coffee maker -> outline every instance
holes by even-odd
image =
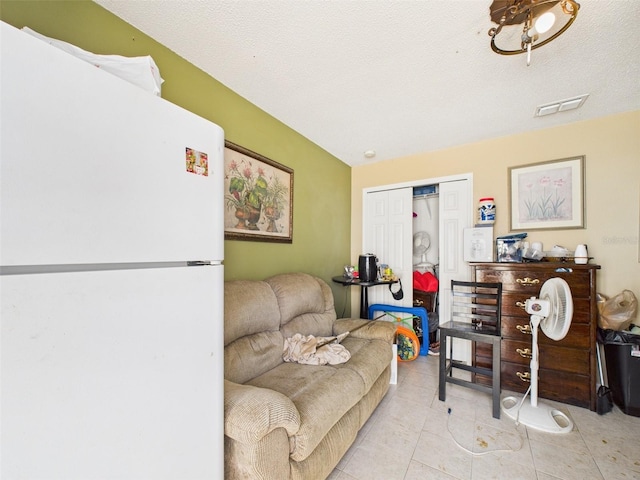
[[[368,253],[359,256],[358,271],[359,269],[359,278],[360,282],[373,282],[377,280],[378,276],[378,264],[377,266],[378,259],[374,254]]]

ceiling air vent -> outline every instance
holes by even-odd
[[[579,96],[567,99],[560,101],[550,103],[543,105],[537,107],[534,116],[539,117],[557,113],[560,112],[576,109],[582,106],[586,100],[589,94],[585,94]]]

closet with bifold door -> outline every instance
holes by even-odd
[[[432,340],[436,341],[436,329],[439,318],[447,318],[451,280],[470,280],[470,267],[463,260],[463,229],[473,225],[474,208],[472,204],[473,190],[473,175],[468,174],[421,180],[407,183],[367,188],[363,190],[363,233],[362,252],[375,253],[380,263],[388,265],[401,280],[404,293],[402,300],[395,300],[387,288],[382,287],[370,288],[368,302],[407,307],[424,306],[432,320],[429,328]],[[471,361],[471,351],[462,344],[453,345],[456,359]]]

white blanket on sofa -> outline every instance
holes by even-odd
[[[351,356],[349,351],[340,343],[350,332],[346,332],[336,337],[316,337],[312,335],[305,336],[301,334],[296,334],[292,337],[286,338],[284,342],[283,361],[289,362],[312,365],[340,364],[348,361]]]

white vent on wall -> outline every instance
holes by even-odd
[[[571,110],[576,109],[582,106],[590,94],[585,94],[576,97],[543,105],[537,107],[534,116],[539,117],[557,113],[559,112]]]

